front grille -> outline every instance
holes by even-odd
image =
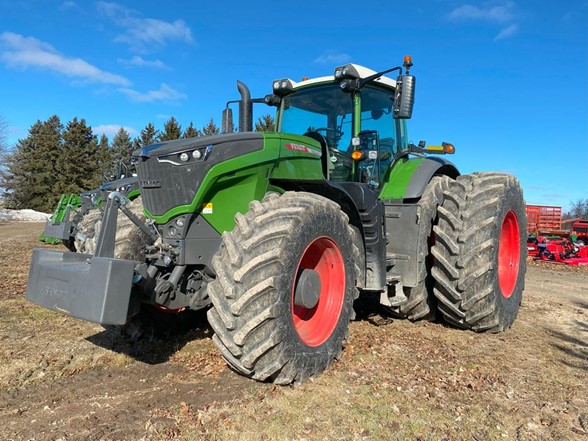
[[[193,200],[201,180],[204,173],[204,163],[179,166],[164,162],[159,162],[156,156],[149,158],[142,158],[138,165],[138,170],[142,191],[142,196],[144,207],[153,215],[160,216],[176,206],[191,204]]]

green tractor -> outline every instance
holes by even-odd
[[[479,331],[501,332],[513,324],[521,302],[526,266],[525,210],[521,188],[515,177],[500,173],[475,173],[463,176],[444,155],[455,152],[451,144],[436,146],[409,143],[406,120],[411,118],[416,78],[410,74],[411,58],[406,56],[403,66],[379,72],[352,64],[336,68],[333,75],[299,82],[284,78],[273,82],[273,92],[262,99],[252,99],[247,87],[239,81],[239,131],[233,132],[229,104],[222,118],[225,134],[153,144],[134,153],[146,221],[132,220],[145,237],[140,258],[132,260],[113,258],[118,216],[129,214],[127,197],[118,192],[109,193],[94,254],[84,254],[34,249],[26,297],[36,304],[106,326],[127,326],[147,311],[159,311],[174,319],[181,311],[208,308],[207,317],[214,332],[213,340],[230,367],[249,378],[283,384],[302,381],[325,370],[341,354],[354,312],[354,302],[360,295],[376,299],[395,316],[414,320],[438,317],[457,327]],[[252,132],[252,105],[261,101],[276,108],[276,133]],[[397,70],[396,80],[384,75]]]

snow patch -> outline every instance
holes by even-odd
[[[0,222],[40,222],[44,222],[51,217],[51,214],[39,212],[29,209],[16,210],[0,209]]]

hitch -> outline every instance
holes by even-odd
[[[105,257],[112,258],[114,254],[118,212],[118,208],[139,228],[147,235],[147,245],[152,245],[157,238],[154,232],[138,218],[135,214],[130,211],[126,205],[130,203],[129,199],[119,192],[114,191],[109,194],[102,221],[102,225],[99,236],[97,240],[97,245],[95,255],[97,257]]]

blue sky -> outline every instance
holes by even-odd
[[[201,2],[0,0],[0,114],[9,125],[9,143],[24,137],[34,121],[56,114],[66,123],[74,117],[85,118],[97,134],[105,133],[111,138],[121,125],[134,136],[151,121],[159,130],[171,115],[185,128],[191,120],[199,129],[212,117],[220,125],[220,114],[227,100],[237,99],[236,79],[246,82],[255,98],[270,93],[272,79],[289,77],[295,80],[332,74],[334,67],[353,61],[378,71],[401,64],[403,55],[412,54],[417,85],[415,109],[409,127],[411,140],[437,144],[444,140],[455,144],[457,154],[451,158],[463,174],[475,171],[504,171],[516,175],[522,182],[527,203],[568,207],[570,202],[588,196],[588,1],[503,1],[429,0],[418,2],[301,2],[233,1]],[[258,114],[270,112],[270,108],[261,108]]]

